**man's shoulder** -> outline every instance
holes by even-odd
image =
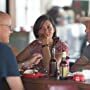
[[[8,44],[2,43],[0,41],[0,49],[1,53],[5,52],[3,53],[7,52],[10,52],[11,50],[11,49]]]
[[[4,47],[9,48],[8,44],[2,43],[0,41],[0,48],[6,48]]]
[[[90,58],[90,44],[87,46],[86,47],[84,50],[83,55],[87,57],[89,60]]]
[[[90,44],[86,46],[85,51],[90,51]]]

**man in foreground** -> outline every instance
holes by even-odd
[[[10,34],[14,31],[11,31],[11,17],[6,13],[0,11],[0,90],[7,90],[4,85],[5,85],[11,90],[24,90],[20,76],[18,69],[18,67],[16,59],[13,53],[12,52],[11,48],[8,46]]]

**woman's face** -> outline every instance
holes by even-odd
[[[55,31],[53,26],[51,22],[48,20],[46,20],[41,27],[38,33],[39,35],[39,37],[45,38],[49,38],[47,37],[52,38]]]

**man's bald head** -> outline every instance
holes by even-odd
[[[0,10],[0,42],[7,43],[9,43],[9,39],[12,32],[11,29],[11,17],[9,16],[10,15],[4,12],[1,12]]]
[[[3,25],[9,25],[7,26],[11,25],[11,19],[10,15],[4,12],[1,12],[0,10],[0,23],[1,25],[5,24]]]

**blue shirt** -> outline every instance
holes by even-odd
[[[2,88],[4,88],[4,83],[6,83],[5,80],[6,82],[5,78],[9,76],[19,76],[20,74],[18,70],[18,67],[16,59],[13,53],[12,52],[11,48],[6,44],[0,43],[0,90],[6,90]],[[13,82],[12,81],[12,83],[13,83]]]

